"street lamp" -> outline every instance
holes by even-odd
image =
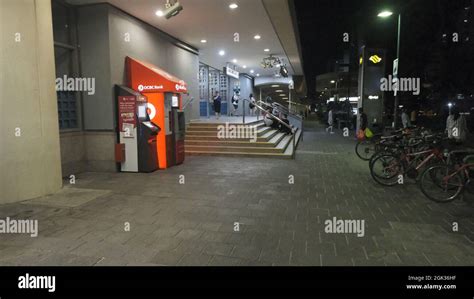
[[[401,13],[399,13],[398,16],[398,21],[397,42],[397,73],[396,75],[398,79],[400,60],[399,61],[400,56],[400,46],[401,26]],[[393,127],[396,128],[397,124],[397,119],[398,115],[397,110],[398,110],[399,98],[398,93],[396,90],[395,93],[394,114]],[[393,15],[393,12],[386,10],[380,12],[377,16],[381,18],[387,18]]]

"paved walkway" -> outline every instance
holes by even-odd
[[[35,238],[26,235],[0,234],[0,265],[293,265],[474,265],[474,200],[470,198],[449,204],[437,204],[426,200],[413,182],[391,188],[383,188],[372,181],[366,163],[357,159],[353,150],[355,141],[351,138],[344,138],[340,132],[330,135],[314,123],[309,123],[295,160],[215,157],[196,156],[188,157],[184,165],[151,174],[85,173],[76,175],[76,185],[69,185],[56,195],[14,204],[0,205],[0,219],[37,219],[39,223],[39,235]],[[365,221],[364,237],[351,233],[325,233],[325,221],[333,218],[346,220],[355,219]],[[453,232],[453,222],[458,223],[459,231]],[[235,231],[237,221],[240,231]],[[288,183],[294,177],[294,184]]]

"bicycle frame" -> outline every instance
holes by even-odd
[[[467,183],[468,183],[470,178],[469,171],[470,168],[474,168],[474,163],[467,163],[469,164],[464,164],[462,165],[455,171],[453,173],[443,177],[443,182],[447,184],[448,181],[455,176],[461,172],[464,172],[466,178],[463,184],[456,187],[465,187]]]

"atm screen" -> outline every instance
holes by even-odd
[[[179,108],[179,103],[178,96],[174,95],[172,97],[172,107],[177,108]]]
[[[181,112],[177,114],[178,116],[178,125],[180,130],[184,130],[185,126],[186,126],[185,122],[185,118],[184,113]]]
[[[147,116],[146,111],[146,107],[145,105],[141,105],[139,106],[138,107],[138,118],[141,119],[146,119]]]

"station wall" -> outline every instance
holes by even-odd
[[[83,133],[61,133],[62,160],[64,167],[63,176],[84,171],[105,171],[112,172],[116,171],[116,165],[114,159],[114,145],[116,141],[116,108],[114,90],[115,84],[126,84],[125,57],[130,56],[154,64],[172,74],[185,81],[188,85],[189,96],[183,96],[184,102],[193,97],[197,100],[186,109],[186,121],[199,117],[198,71],[199,59],[196,52],[186,50],[178,45],[179,41],[171,37],[152,26],[125,13],[112,5],[104,4],[85,5],[78,8],[78,38],[80,46],[80,56],[82,77],[90,77],[96,80],[95,95],[82,94],[83,104]],[[82,152],[76,148],[72,150],[66,150],[76,146],[84,148]]]
[[[19,0],[15,1],[0,1],[0,148],[0,204],[25,200],[53,193],[62,187],[58,116],[55,86],[55,62],[54,57],[51,6],[50,1],[44,0]]]

